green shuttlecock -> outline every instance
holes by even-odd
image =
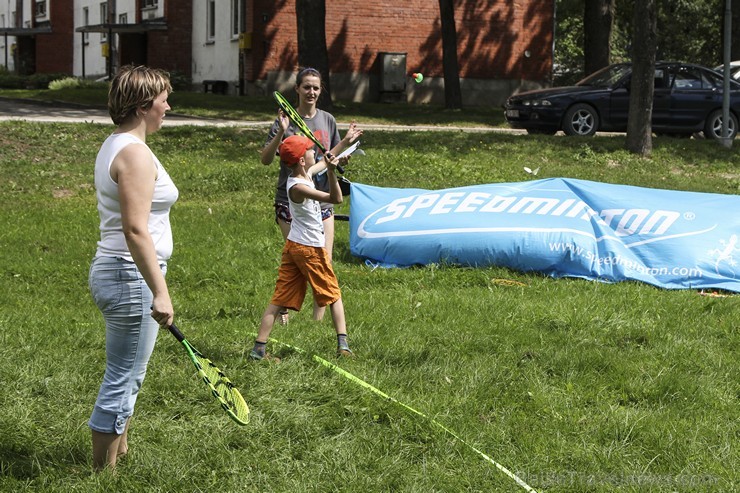
[[[416,83],[420,83],[423,81],[424,77],[422,73],[413,73],[412,76]]]

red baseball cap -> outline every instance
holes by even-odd
[[[292,166],[298,163],[300,159],[304,157],[307,150],[311,149],[315,145],[311,140],[304,136],[298,135],[294,135],[287,138],[280,144],[279,149],[280,158],[287,166]]]

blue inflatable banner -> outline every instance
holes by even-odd
[[[635,280],[664,288],[719,289],[740,292],[740,196],[652,189],[560,178],[553,178],[526,182],[491,184],[439,190],[385,188],[352,183],[350,212],[350,248],[353,255],[386,267],[441,263],[471,266],[502,266],[521,271],[538,271],[554,277],[568,276],[611,282]]]

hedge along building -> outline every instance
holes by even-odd
[[[16,68],[25,67],[25,73],[63,72],[88,78],[111,74],[122,64],[137,63],[163,68],[191,80],[195,88],[204,88],[203,81],[224,81],[227,93],[258,95],[276,90],[290,91],[298,64],[296,9],[294,0],[13,0],[0,0],[0,13],[4,4],[15,8],[18,28],[0,28],[0,35],[10,33],[17,37]],[[359,5],[347,0],[326,1],[325,27],[333,97],[340,100],[375,101],[386,98],[416,102],[443,102],[444,95],[441,24],[438,2],[427,0],[376,0]],[[554,0],[455,0],[455,14],[459,71],[464,104],[500,104],[515,90],[540,87],[549,84],[552,68],[554,20]],[[412,83],[409,76],[413,71],[425,74],[423,84]],[[37,16],[41,3],[47,12],[45,17]]]

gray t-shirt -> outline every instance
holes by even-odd
[[[336,146],[341,140],[335,119],[331,114],[318,108],[316,114],[311,118],[304,118],[305,123],[315,136],[324,146],[328,151]],[[275,202],[288,205],[288,197],[286,187],[288,177],[291,173],[290,169],[280,160],[280,170],[276,188]],[[321,172],[314,179],[317,189],[328,192],[329,190],[328,183],[325,172]],[[280,122],[276,119],[271,128],[265,142],[265,146],[271,141],[278,132]],[[283,136],[284,139],[293,135],[303,135],[291,122]],[[315,145],[317,162],[324,157]],[[333,204],[321,202],[321,207],[325,209],[333,207]]]

